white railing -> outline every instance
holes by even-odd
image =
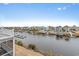
[[[0,39],[1,43],[3,41],[9,40],[14,40],[12,38],[14,37],[14,29],[11,30],[3,28],[0,28],[0,35],[2,35],[2,37],[0,37]],[[11,39],[10,39],[10,38],[11,38]]]
[[[0,35],[2,35],[2,37],[0,37],[0,44],[4,42],[6,42],[10,40],[13,40],[14,34],[14,29],[11,30],[3,28],[0,28]],[[12,54],[13,50],[14,49],[7,46],[6,45],[5,43],[4,46],[2,46],[5,51],[6,51],[8,52],[2,55],[2,56],[9,55],[7,54]]]
[[[10,30],[9,29],[1,28],[0,31],[0,33],[13,36],[14,34],[14,29]]]

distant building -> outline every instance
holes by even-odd
[[[48,27],[49,32],[50,31],[54,31],[55,33],[55,27],[49,26]]]
[[[78,30],[78,29],[75,25],[71,27],[70,31],[73,32]]]
[[[64,34],[63,33],[62,28],[63,27],[60,26],[56,27],[56,33],[60,35]]]
[[[69,26],[65,26],[62,28],[63,32],[69,32],[70,28]]]

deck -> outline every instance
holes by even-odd
[[[0,30],[0,50],[1,48],[5,51],[7,51],[5,53],[1,54],[0,55],[2,56],[13,55],[13,43],[14,31],[12,30],[7,29],[3,28],[1,29]]]

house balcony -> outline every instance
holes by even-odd
[[[13,42],[14,34],[13,36],[14,31],[12,30],[7,29],[3,28],[4,29],[0,29],[0,55],[2,56],[13,55]]]

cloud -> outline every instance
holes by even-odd
[[[73,3],[62,7],[58,7],[57,10],[61,11],[62,9],[62,11],[72,7],[76,5],[77,4]]]
[[[56,9],[60,11],[63,9],[59,7],[59,8]]]
[[[61,11],[62,9],[62,11],[67,9],[67,7],[65,5],[64,7],[60,8],[62,7],[57,8],[58,11]]]

